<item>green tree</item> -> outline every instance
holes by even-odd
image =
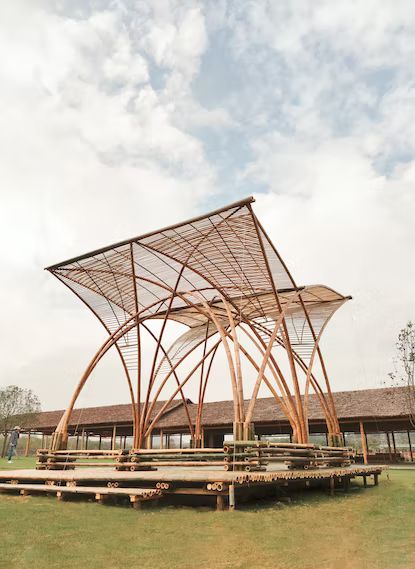
[[[415,324],[409,320],[405,327],[399,332],[396,344],[397,353],[395,361],[395,371],[389,374],[394,383],[401,386],[405,385],[409,388],[407,392],[410,420],[412,425],[415,426]]]
[[[41,408],[40,401],[37,395],[30,389],[25,389],[14,385],[11,385],[0,389],[0,431],[4,436],[2,451],[1,456],[4,457],[6,450],[7,436],[10,430],[17,424],[23,428],[30,423],[36,413],[40,412]]]

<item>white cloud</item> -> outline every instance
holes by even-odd
[[[145,52],[138,49],[142,39],[133,25],[125,24],[123,9],[95,10],[84,18],[72,18],[39,5],[18,2],[1,6],[0,23],[0,81],[5,87],[0,93],[0,151],[2,158],[0,166],[1,212],[0,234],[3,244],[0,253],[4,321],[8,323],[1,342],[2,383],[15,382],[35,386],[46,406],[64,405],[62,393],[70,391],[88,359],[105,334],[71,295],[42,270],[44,266],[93,248],[153,229],[192,213],[200,198],[212,192],[214,169],[206,162],[201,142],[180,128],[174,117],[175,105],[181,94],[158,93],[151,85],[148,60]],[[205,38],[199,12],[189,8],[173,19],[176,55],[169,63],[167,79],[179,73],[183,87],[197,69],[198,59],[203,50]],[[103,371],[104,383],[110,390],[115,364]],[[149,16],[147,26],[150,31],[155,20]]]
[[[34,385],[47,407],[62,406],[78,375],[105,334],[69,293],[40,269],[48,264],[192,215],[196,211],[252,193],[257,195],[257,210],[299,283],[324,282],[354,296],[354,301],[337,314],[327,331],[326,349],[335,388],[379,383],[390,369],[395,335],[407,318],[414,318],[412,245],[414,241],[415,132],[412,119],[414,99],[415,14],[411,0],[390,3],[370,1],[308,2],[227,1],[94,2],[17,0],[0,5],[0,187],[1,287],[4,321],[8,323],[0,344],[1,382]],[[84,397],[89,404],[125,398],[112,384],[117,364],[110,358],[100,377],[107,391],[100,399],[92,387]]]
[[[257,209],[299,283],[324,282],[343,292],[353,294],[354,300],[334,318],[326,334],[327,350],[335,388],[375,386],[388,378],[396,333],[414,313],[415,306],[411,290],[415,275],[414,265],[410,261],[415,235],[413,220],[415,209],[413,174],[415,166],[412,112],[414,100],[415,13],[411,2],[404,1],[392,4],[372,2],[263,2],[246,3],[226,2],[218,13],[212,3],[214,30],[226,30],[226,40],[221,45],[229,69],[238,68],[238,74],[220,99],[232,118],[242,125],[241,131],[251,150],[251,155],[237,173],[239,184],[246,188],[259,186]]]

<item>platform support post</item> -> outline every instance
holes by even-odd
[[[376,472],[374,475],[374,485],[377,486],[378,484],[378,475]]]
[[[138,496],[132,495],[130,497],[130,501],[132,505],[135,510],[140,510],[141,508],[141,501]]]
[[[96,501],[100,504],[104,504],[106,496],[102,494],[98,493],[95,496]]]
[[[360,421],[360,427],[361,441],[363,454],[364,462],[365,465],[368,464],[368,452],[364,427],[363,421]]]
[[[330,495],[330,496],[334,497],[335,491],[335,482],[334,477],[330,477],[329,481]]]
[[[219,494],[216,497],[216,510],[219,511],[223,511],[224,509],[224,496]]]
[[[229,487],[229,510],[233,511],[234,510],[236,506],[235,497],[235,488],[234,484],[231,484]]]
[[[363,476],[362,479],[363,477],[363,483],[364,487],[367,487],[367,476]]]

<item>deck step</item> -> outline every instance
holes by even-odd
[[[159,488],[117,488],[86,486],[60,486],[56,485],[8,483],[0,483],[0,490],[23,491],[27,493],[34,492],[41,492],[67,494],[95,494],[95,496],[120,495],[125,495],[129,496],[131,501],[140,500],[145,500],[158,499],[162,497],[163,493]]]

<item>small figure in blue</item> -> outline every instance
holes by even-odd
[[[12,432],[11,432],[9,444],[8,455],[8,463],[11,463],[13,455],[16,454],[16,449],[18,441],[20,434],[20,426],[15,426]]]

